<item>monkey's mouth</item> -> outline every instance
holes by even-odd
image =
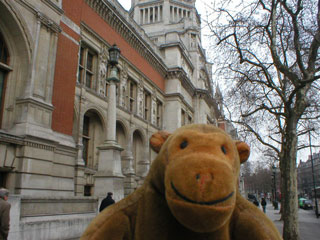
[[[225,197],[223,197],[223,198],[211,201],[200,201],[200,202],[192,200],[188,198],[179,192],[176,188],[172,182],[171,181],[171,186],[177,196],[178,196],[185,201],[188,202],[195,204],[204,205],[214,205],[223,202],[227,200],[233,196],[234,192],[232,192]]]

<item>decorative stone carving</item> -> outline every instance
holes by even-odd
[[[199,74],[199,81],[200,85],[199,87],[203,89],[208,89],[206,74],[204,71],[205,70],[201,70]]]
[[[151,98],[152,103],[151,106],[152,104],[151,109],[152,107],[151,112],[151,123],[155,125],[157,124],[157,102],[156,93],[155,89],[153,89],[152,100]]]
[[[128,67],[126,63],[124,63],[123,66],[122,70],[120,74],[120,81],[119,98],[119,105],[123,107],[126,107],[126,97],[127,87],[128,71]]]
[[[105,96],[106,90],[106,84],[107,70],[108,54],[108,50],[107,46],[102,46],[101,52],[99,58],[100,58],[99,65],[99,79],[98,92],[101,94],[99,95]]]
[[[138,93],[137,97],[138,107],[138,116],[143,117],[144,100],[144,95],[143,82],[142,84],[143,80],[141,78],[138,85]]]
[[[196,48],[196,44],[197,46],[196,41],[196,35],[195,34],[191,34],[191,48]]]

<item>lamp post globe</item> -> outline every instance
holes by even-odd
[[[114,66],[118,64],[118,60],[120,55],[120,50],[115,43],[113,46],[109,48],[108,53],[109,51],[109,61],[108,61],[110,65]]]

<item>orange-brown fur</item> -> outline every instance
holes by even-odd
[[[80,239],[141,240],[226,240],[233,239],[237,240],[250,239],[257,240],[282,239],[274,225],[261,210],[240,196],[238,189],[238,179],[240,164],[248,159],[250,151],[249,146],[242,142],[234,142],[223,130],[207,125],[195,124],[180,128],[171,135],[164,132],[160,132],[153,135],[150,140],[150,144],[159,154],[153,163],[143,186],[130,195],[119,202],[107,208],[94,219]]]

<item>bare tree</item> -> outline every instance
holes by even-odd
[[[303,141],[298,141],[302,135],[310,131],[311,127],[317,129],[319,113],[319,93],[320,63],[319,59],[320,35],[320,0],[248,0],[239,2],[234,0],[217,0],[207,7],[209,14],[204,22],[210,29],[215,56],[214,61],[218,69],[217,76],[226,81],[228,92],[227,106],[233,114],[229,116],[230,120],[239,124],[239,128],[244,133],[251,133],[260,143],[269,148],[280,162],[283,203],[283,236],[285,240],[294,240],[299,239],[298,221],[296,163],[297,151],[303,147]]]
[[[272,183],[272,169],[270,165],[265,162],[267,161],[262,161],[264,162],[257,162],[255,168],[250,162],[246,162],[243,166],[242,168],[245,187],[246,192],[251,193],[256,193],[254,194],[261,193],[271,193],[273,188]]]

